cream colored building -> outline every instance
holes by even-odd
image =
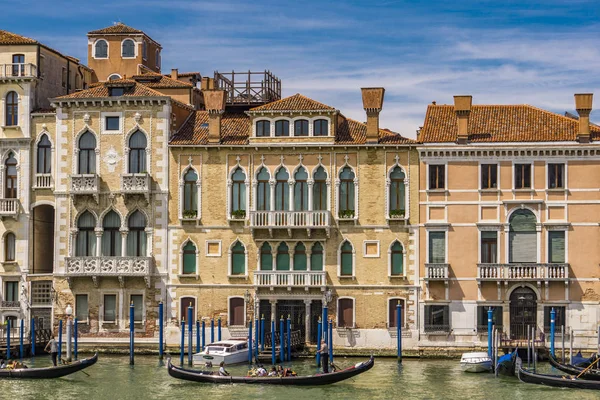
[[[595,245],[600,240],[599,209],[600,166],[599,127],[588,122],[593,100],[591,94],[579,94],[574,96],[579,117],[559,115],[527,105],[472,105],[471,96],[455,96],[453,105],[429,105],[423,127],[418,135],[420,164],[420,267],[424,291],[420,322],[422,337],[421,346],[470,346],[487,342],[487,308],[494,307],[494,322],[513,343],[527,339],[527,327],[536,326],[538,338],[542,331],[549,333],[551,308],[557,310],[557,326],[564,325],[567,332],[573,329],[576,347],[596,346],[600,292],[598,269],[600,258]]]

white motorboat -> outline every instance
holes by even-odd
[[[213,364],[213,366],[219,366],[220,362],[225,362],[225,365],[228,365],[248,362],[248,342],[245,340],[232,339],[228,340],[224,340],[207,345],[203,351],[193,355],[193,365],[204,365],[209,362]]]
[[[462,354],[460,363],[462,370],[466,372],[472,372],[476,373],[483,372],[490,372],[492,369],[492,363],[491,359],[486,352],[474,352],[470,353],[466,353]]]

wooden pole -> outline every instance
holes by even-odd
[[[398,363],[402,363],[402,338],[401,307],[400,302],[399,300],[396,306],[396,320],[397,330],[396,335],[397,333],[397,361]]]
[[[531,334],[529,325],[528,327],[527,325],[527,366],[529,370],[531,366],[530,362],[531,358],[531,352],[530,354],[531,349],[530,334]]]
[[[200,321],[198,320],[196,320],[196,352],[201,352],[201,350],[200,343],[201,345],[200,336]]]
[[[271,321],[271,340],[272,352],[271,350],[272,356],[272,365],[276,365],[276,346],[275,333],[276,335],[275,326],[275,322],[274,317]]]
[[[265,339],[265,322],[264,313],[261,317],[261,324],[260,335],[261,339],[260,342],[261,348],[261,352],[264,351]]]
[[[134,312],[134,307],[133,300],[130,305],[129,321],[130,327],[130,365],[134,365]]]
[[[570,332],[570,343],[569,356],[570,364],[574,363],[573,362],[573,341],[574,339],[573,334],[573,330],[571,327]]]
[[[217,335],[218,341],[221,341],[222,337],[222,328],[221,319],[219,316],[218,320],[218,324]]]
[[[24,321],[25,320],[21,319],[20,324],[20,344],[19,348],[20,354],[20,358],[22,361],[24,354]]]
[[[7,329],[6,334],[6,344],[7,342],[6,359],[9,360],[10,360],[11,357],[10,350],[11,343],[10,342],[11,336],[10,338],[11,324],[11,320],[9,319],[6,320],[7,326],[6,324]]]
[[[291,362],[291,319],[289,313],[288,316],[286,323],[287,339],[287,360]]]
[[[183,365],[184,359],[184,354],[185,334],[185,319],[182,319],[181,324],[181,334],[180,353],[180,364]]]
[[[535,341],[536,331],[536,327],[534,326],[530,329],[532,329],[532,356],[533,368],[534,374],[536,371],[537,358]]]
[[[562,325],[561,326],[561,330],[562,342],[561,346],[562,356],[562,362],[564,365],[565,361],[565,328],[564,324]]]
[[[74,322],[74,328],[73,332],[74,338],[74,359],[77,360],[78,358],[78,321],[77,317],[75,317]]]
[[[252,362],[252,353],[253,349],[252,336],[252,320],[249,321],[248,330],[248,362],[251,366]]]
[[[164,323],[164,306],[162,301],[160,301],[159,304],[159,358],[162,359],[163,357],[163,345]]]
[[[202,319],[202,350],[206,349],[205,348],[206,331],[205,327],[206,328],[204,319]]]
[[[322,324],[320,316],[318,321],[317,340],[317,347],[316,360],[317,366],[320,366],[320,355],[319,351],[321,346],[321,342]]]
[[[193,357],[193,307],[191,301],[188,307],[188,317],[187,315],[188,323],[188,365],[192,365]]]
[[[280,325],[279,329],[280,335],[280,360],[281,362],[285,361],[286,354],[285,349],[285,341],[284,322],[283,315],[281,315],[280,320]]]
[[[31,356],[34,357],[35,355],[35,346],[36,342],[35,337],[35,320],[33,317],[31,320]]]
[[[58,342],[58,362],[60,365],[62,358],[62,331],[63,323],[62,318],[59,322]],[[35,345],[35,340],[33,340],[32,343],[32,349]]]

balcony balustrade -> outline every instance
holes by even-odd
[[[559,263],[515,263],[507,264],[483,263],[478,265],[477,271],[477,280],[482,281],[568,281],[569,264]]]
[[[35,78],[37,75],[37,69],[35,65],[30,63],[13,63],[11,64],[0,64],[0,79],[5,80],[12,80],[28,78]]]
[[[52,176],[50,173],[45,174],[47,173],[41,174],[43,173],[39,173],[35,175],[34,189],[50,189],[53,187]]]
[[[6,199],[0,199],[0,217],[8,217],[17,218],[20,211],[20,203],[19,199],[13,198],[8,198]]]
[[[71,193],[74,195],[92,195],[97,201],[99,189],[99,176],[96,174],[72,174],[71,177]]]
[[[448,280],[449,274],[449,264],[443,263],[425,263],[425,279],[431,281],[439,281]]]
[[[324,290],[326,285],[326,271],[254,271],[254,283],[257,288],[269,288],[273,290],[276,288],[286,288],[290,290],[293,288],[303,288],[307,290],[311,288],[319,288]]]
[[[148,202],[149,198],[150,190],[151,186],[150,175],[146,173],[129,173],[121,175],[121,190],[123,194],[130,195],[135,195],[140,194],[144,196]]]
[[[328,233],[331,225],[331,213],[326,210],[319,210],[317,211],[250,211],[250,227],[254,229],[259,229],[263,228],[271,230],[274,229],[286,229],[291,233],[291,229],[307,229],[310,235],[310,229],[326,229]]]
[[[0,308],[5,309],[20,309],[20,302],[18,301],[1,301],[0,304]]]
[[[69,280],[76,277],[91,277],[97,287],[99,277],[114,277],[118,278],[123,287],[125,277],[143,277],[148,287],[150,282],[150,277],[152,270],[152,257],[118,257],[102,256],[98,257],[70,257],[66,258],[66,268],[65,275]]]

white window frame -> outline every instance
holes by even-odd
[[[354,167],[346,162],[338,169],[335,180],[336,192],[335,191],[336,207],[336,211],[334,216],[337,220],[346,221],[357,221],[359,214],[359,180],[357,172],[358,166]],[[349,167],[353,172],[355,176],[354,181],[353,179],[355,194],[354,192],[355,213],[353,218],[339,218],[340,204],[340,190],[341,182],[340,175],[342,171],[345,167]]]
[[[406,272],[407,264],[407,254],[406,247],[403,242],[399,239],[394,239],[390,244],[388,248],[388,278],[403,278],[407,276],[407,270]],[[392,246],[397,242],[402,246],[403,258],[403,273],[399,275],[392,275]]]
[[[252,132],[252,137],[260,139],[265,138],[274,137],[275,131],[274,127],[275,125],[275,121],[267,118],[261,117],[259,118],[258,118],[253,121]],[[267,136],[257,136],[257,124],[262,121],[270,122],[269,123],[269,135]]]
[[[243,278],[248,279],[248,247],[241,239],[237,238],[233,240],[228,250],[228,278],[232,278],[234,279],[239,278],[239,279]],[[232,275],[232,267],[233,255],[232,250],[234,246],[237,242],[241,243],[244,247],[245,260],[245,273],[241,275]]]
[[[221,257],[222,255],[222,241],[220,240],[206,240],[206,247],[205,254],[206,252],[206,257]],[[217,254],[213,254],[209,253],[209,245],[212,244],[218,244],[218,252]]]
[[[83,324],[88,324],[88,326],[90,322],[89,313],[89,308],[90,310],[89,303],[90,297],[89,293],[73,293],[74,297],[74,307],[75,305],[74,314],[75,319],[77,315],[76,310],[77,312],[77,296],[86,296],[87,300],[87,319],[83,321],[79,320],[76,322]]]
[[[447,264],[448,262],[448,229],[432,228],[433,229],[428,229],[426,232],[426,264],[434,264],[428,260],[430,260],[430,254],[429,243],[430,245],[429,237],[431,232],[444,232],[445,238],[445,252],[444,263]]]
[[[493,231],[497,233],[496,244],[496,258],[498,264],[501,259],[500,256],[501,256],[500,243],[500,234],[501,230],[499,229],[492,229],[484,230],[478,229],[478,263],[482,263],[482,257],[481,259],[482,251],[482,232],[486,232]]]
[[[108,81],[112,80],[110,78],[117,75],[118,79],[122,79],[122,76],[120,74],[116,73],[112,73],[108,75],[107,80]]]
[[[227,220],[241,221],[248,220],[250,216],[250,183],[249,174],[246,168],[238,162],[231,168],[228,174],[227,181]],[[232,176],[238,167],[242,169],[242,170],[245,175],[245,179],[244,183],[246,188],[246,215],[244,219],[234,219],[232,216],[232,212],[233,204],[231,200],[232,196],[233,184]]]
[[[501,185],[500,178],[500,165],[498,161],[479,161],[478,166],[478,189],[481,191],[495,192],[500,191]],[[496,164],[496,188],[482,188],[482,165],[489,165],[492,164]]]
[[[247,323],[247,314],[246,312],[247,308],[247,304],[245,299],[244,296],[235,295],[233,296],[228,296],[227,299],[227,323],[228,327],[234,326],[236,327],[240,327],[244,326],[245,327]],[[230,301],[235,298],[240,298],[243,300],[244,306],[244,320],[243,325],[233,325],[232,326],[230,316],[231,318],[230,310],[231,312],[231,306]]]
[[[131,302],[131,296],[136,295],[142,295],[142,321],[137,321],[139,322],[134,321],[134,325],[142,325],[141,329],[134,329],[137,331],[145,330],[146,318],[146,303],[145,305],[146,296],[144,290],[132,290],[128,292],[128,297],[129,302],[126,304],[124,304],[127,316],[125,324],[128,329],[129,327],[129,309]]]
[[[343,329],[343,328],[352,329],[356,327],[356,301],[354,297],[348,296],[342,296],[337,298],[336,305],[336,310],[337,308],[336,317],[336,326]],[[339,301],[345,299],[351,299],[352,301],[353,317],[353,323],[351,327],[341,327],[340,324],[340,314],[341,316]]]
[[[2,259],[1,263],[7,265],[17,264],[18,262],[17,251],[17,245],[18,241],[16,233],[12,230],[6,230],[2,236],[2,244],[1,242],[2,250],[1,248],[2,255]],[[7,238],[9,234],[13,234],[15,238],[14,244],[15,248],[14,249],[14,253],[15,255],[14,260],[7,260],[6,246]]]
[[[138,57],[138,52],[139,54],[138,47],[138,43],[135,39],[127,37],[129,38],[122,39],[120,48],[121,50],[121,58],[124,59],[134,59]],[[129,40],[131,40],[134,44],[134,56],[124,56],[123,53],[123,47],[125,42]]]
[[[100,293],[101,297],[101,312],[99,316],[99,319],[102,325],[107,324],[115,325],[120,326],[119,322],[121,319],[121,315],[120,313],[121,307],[119,307],[120,297],[118,292],[112,291],[109,291]],[[104,319],[105,309],[105,295],[112,295],[116,296],[115,305],[115,321],[107,321]],[[89,302],[89,297],[88,300]]]
[[[446,162],[437,162],[433,163],[427,163],[426,165],[426,169],[427,191],[438,192],[447,191],[448,189],[448,163]],[[439,166],[444,166],[444,187],[442,188],[430,188],[430,165]]]
[[[189,237],[183,241],[179,249],[179,273],[180,277],[191,277],[195,276],[197,280],[199,276],[199,248],[195,241]],[[184,247],[189,243],[192,243],[196,249],[196,267],[195,274],[184,274],[183,251]]]
[[[103,38],[99,38],[93,42],[92,45],[92,57],[95,59],[109,59],[110,55],[110,45],[109,41]],[[105,57],[100,57],[96,56],[96,44],[101,41],[102,41],[106,42],[107,46],[107,56]]]
[[[386,218],[389,220],[408,220],[410,216],[410,209],[409,180],[408,176],[407,169],[402,166],[399,162],[395,162],[388,170],[386,180],[385,202]],[[405,192],[404,204],[405,212],[404,218],[391,218],[390,213],[390,207],[391,173],[396,167],[400,167],[405,176],[404,180]]]
[[[147,39],[142,39],[142,58],[145,60],[147,60],[147,56],[148,44],[146,40]]]
[[[380,241],[378,240],[363,240],[363,258],[379,258],[380,256]],[[367,245],[370,244],[376,244],[377,246],[377,251],[375,255],[367,255]]]
[[[199,171],[201,170],[200,166],[194,167],[193,165],[189,164],[183,171],[180,177],[179,190],[179,217],[180,221],[184,220],[188,221],[192,220],[200,221],[201,219],[202,201],[201,203],[202,195],[202,179]],[[197,193],[197,213],[196,218],[183,218],[184,204],[184,197],[185,182],[184,178],[187,173],[192,168],[196,173],[198,177],[196,181]]]
[[[568,161],[566,160],[561,159],[557,160],[545,161],[545,190],[555,192],[563,192],[568,190]],[[563,188],[548,188],[549,170],[549,164],[563,164],[564,168],[563,175]]]
[[[535,183],[534,179],[535,175],[535,165],[533,161],[529,160],[515,161],[513,160],[511,165],[512,177],[512,190],[515,191],[525,192],[530,191],[535,191]],[[518,165],[527,165],[528,163],[530,166],[530,174],[531,188],[521,188],[517,189],[515,185],[516,185],[515,177],[516,173],[515,166]],[[547,186],[547,172],[546,173],[546,181],[545,186]],[[547,171],[547,167],[546,170]]]
[[[101,112],[101,134],[113,135],[122,134],[123,132],[124,120],[122,112]],[[106,130],[106,117],[119,117],[119,130]]]
[[[356,253],[356,246],[348,238],[344,238],[338,246],[337,256],[338,260],[337,265],[337,275],[339,279],[355,279]],[[342,264],[341,266],[342,256],[342,247],[345,242],[349,242],[352,247],[352,276],[345,275],[341,276],[341,272]],[[325,246],[324,248],[324,254],[325,252]],[[325,264],[324,269],[325,271]]]

